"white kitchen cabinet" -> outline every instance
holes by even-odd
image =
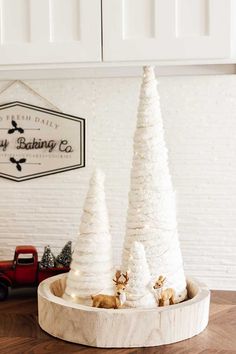
[[[225,58],[229,58],[231,54],[231,0],[102,0],[103,18],[103,58],[105,62],[120,61],[137,61],[178,60],[189,60]]]
[[[65,63],[96,62],[101,61],[101,0],[0,0],[0,65],[24,64]]]
[[[108,67],[115,66],[138,66],[152,63],[159,66],[165,66],[211,64],[236,64],[236,0],[0,0],[0,69],[1,77],[13,79],[51,77],[73,77],[78,74],[74,70],[82,68],[101,68],[109,71]]]

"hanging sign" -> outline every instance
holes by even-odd
[[[20,102],[12,102],[0,106],[0,177],[6,178],[18,182],[62,172],[80,168],[85,166],[85,119]]]

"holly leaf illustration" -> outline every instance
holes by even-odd
[[[19,163],[25,163],[26,161],[26,159],[25,158],[21,158],[18,162]]]
[[[17,164],[16,167],[18,171],[21,171],[22,169],[21,165]]]
[[[16,128],[17,126],[17,124],[13,119],[12,122],[11,122],[13,127]]]
[[[16,161],[14,157],[10,157],[10,162],[15,163],[16,163]]]
[[[15,129],[13,128],[8,130],[8,134],[13,134],[15,131]]]

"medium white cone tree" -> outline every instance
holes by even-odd
[[[99,293],[110,294],[114,293],[112,279],[113,275],[112,254],[111,237],[107,210],[105,198],[104,185],[104,174],[97,169],[90,180],[90,185],[85,202],[80,227],[80,233],[73,253],[70,272],[68,273],[65,292],[63,296],[65,299],[84,304],[91,304],[91,295],[95,295]]]
[[[156,79],[153,67],[145,67],[141,88],[136,131],[134,137],[134,150],[129,198],[126,233],[123,254],[123,270],[127,270],[131,247],[134,241],[139,241],[145,246],[146,256],[147,260],[153,280],[161,274],[165,276],[167,280],[166,285],[174,289],[178,298],[182,300],[185,293],[186,283],[183,269],[181,253],[178,238],[175,203],[175,194],[173,190],[168,164],[168,154],[165,142],[163,125]]]
[[[126,291],[126,299],[125,305],[129,307],[152,308],[156,308],[157,304],[154,296],[150,289],[151,276],[147,262],[145,252],[143,245],[139,242],[134,242],[130,252],[130,256],[128,262],[128,268],[129,280],[128,285]]]

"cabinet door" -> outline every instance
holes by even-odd
[[[42,63],[60,63],[101,61],[101,0],[0,0],[0,64],[19,64]]]
[[[103,57],[105,61],[161,60],[219,58],[226,58],[230,56],[230,9],[231,5],[230,0],[103,0]]]

